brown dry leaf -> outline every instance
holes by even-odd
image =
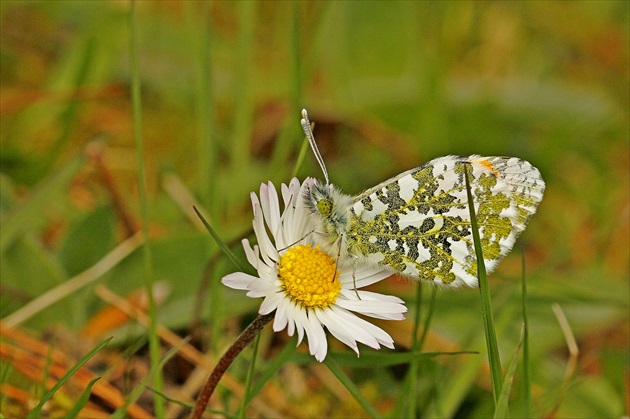
[[[11,364],[15,370],[19,372],[32,381],[34,386],[41,381],[48,367],[48,378],[44,384],[46,390],[51,389],[61,377],[75,364],[76,360],[70,359],[57,349],[53,348],[48,344],[35,339],[16,329],[1,325],[0,332],[4,344],[0,345],[0,359]],[[125,397],[121,392],[106,381],[98,380],[92,388],[92,395],[100,399],[102,403],[114,410],[125,404]],[[70,398],[76,399],[92,380],[99,376],[84,365],[68,381],[60,391],[68,392]],[[28,395],[25,411],[30,410],[33,406],[33,395],[23,390],[17,391],[9,387],[6,393],[3,386],[3,395],[10,397],[16,402],[24,402],[23,398]],[[102,413],[106,418],[111,412],[104,411],[95,404],[89,402],[82,412],[81,417],[99,417]],[[127,410],[127,415],[132,418],[151,418],[151,414],[134,403]]]

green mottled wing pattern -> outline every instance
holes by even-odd
[[[456,286],[477,284],[476,272],[477,268],[463,171],[468,169],[486,266],[489,272],[493,270],[502,257],[509,252],[543,197],[545,185],[538,170],[526,161],[511,157],[465,157],[445,156],[401,174],[355,197],[351,208],[346,233],[348,253],[369,264],[378,264],[412,278]]]

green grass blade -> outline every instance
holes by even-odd
[[[214,175],[218,168],[218,142],[213,137],[213,129],[216,125],[215,114],[212,81],[213,70],[212,61],[212,39],[209,26],[210,18],[210,2],[184,2],[184,8],[187,20],[190,27],[190,42],[192,46],[191,51],[195,62],[197,87],[195,91],[195,97],[196,117],[198,125],[199,157],[199,170],[200,200],[204,208],[208,210],[210,219],[216,218],[218,207],[216,198],[217,184],[217,176]]]
[[[291,178],[296,177],[308,151],[310,150],[310,146],[307,139],[305,138],[304,138],[295,164],[291,174]]]
[[[423,358],[419,356],[415,356],[410,362],[410,368],[405,380],[401,393],[403,396],[399,398],[394,411],[393,417],[412,417],[417,416],[418,388],[418,380],[421,379],[419,375],[420,365]],[[422,334],[418,337],[420,326],[422,298],[422,284],[418,284],[416,298],[416,312],[414,320],[414,329],[412,344],[412,351],[417,354],[421,353],[422,348],[429,329],[435,307],[436,287],[431,287],[431,294],[428,312],[426,317],[422,326]]]
[[[328,368],[348,391],[351,393],[354,398],[370,417],[375,418],[380,416],[374,408],[363,396],[352,380],[344,373],[339,364],[331,353],[325,358],[324,363]]]
[[[348,353],[334,352],[335,362],[342,366],[352,368],[365,368],[388,367],[409,363],[418,358],[427,360],[439,356],[450,356],[478,354],[478,352],[472,351],[440,352],[428,352],[420,353],[411,351],[398,353],[381,353],[366,350],[361,353],[360,358],[353,353]],[[306,353],[297,353],[291,357],[291,362],[302,364],[308,364],[312,362],[312,356]]]
[[[267,382],[276,375],[283,365],[292,360],[292,358],[297,348],[295,344],[295,336],[291,341],[286,344],[280,352],[267,367],[266,369],[258,378],[255,386],[253,386],[248,395],[246,402],[249,404],[254,397],[259,393]],[[312,362],[312,355],[310,359]]]
[[[204,225],[220,248],[228,258],[235,266],[239,271],[253,273],[251,267],[244,265],[240,261],[229,248],[227,245],[220,237],[209,223],[203,216],[197,208],[193,206],[194,210]]]
[[[0,384],[4,385],[7,384],[14,370],[13,364],[4,361],[0,361]],[[6,396],[5,392],[0,392],[0,406],[6,406]]]
[[[37,389],[42,391],[36,394],[45,394],[45,388],[49,378],[50,378],[50,371],[52,363],[52,359],[54,351],[53,344],[49,345],[44,364],[43,369],[42,379]]]
[[[417,415],[418,388],[419,372],[421,361],[426,358],[415,356],[410,363],[410,369],[405,380],[402,393],[404,396],[399,398],[395,411],[394,416],[399,416],[412,417]],[[416,314],[414,320],[414,331],[412,345],[412,351],[417,354],[421,353],[430,325],[434,312],[437,287],[432,287],[428,311],[422,327],[422,334],[418,338],[418,332],[420,328],[422,297],[422,284],[418,284],[416,299]]]
[[[173,403],[191,410],[194,408],[194,404],[181,401],[173,398],[164,393],[150,387],[145,388],[167,401]],[[228,418],[237,418],[237,416],[228,413],[224,411],[220,411],[215,409],[206,408],[205,412],[213,414],[222,416]]]
[[[479,285],[482,303],[482,313],[489,361],[491,373],[491,377],[495,407],[498,400],[501,389],[501,384],[503,380],[502,370],[492,312],[491,301],[482,249],[474,206],[473,198],[470,186],[469,171],[471,170],[471,166],[467,164],[464,171],[469,210],[471,218],[471,227],[476,255]]]
[[[429,309],[426,317],[423,326],[422,334],[418,342],[417,351],[421,351],[425,342],[435,310],[435,305],[437,293],[437,287],[433,286],[431,289],[431,295],[429,305]]]
[[[84,356],[62,377],[58,381],[48,392],[44,394],[37,406],[28,414],[27,418],[32,419],[40,417],[41,410],[44,405],[69,378],[94,355],[109,343],[112,337],[110,337],[97,346]]]
[[[128,407],[136,402],[142,393],[148,386],[148,382],[155,382],[155,376],[161,372],[163,367],[169,359],[175,355],[179,349],[189,341],[189,337],[181,341],[179,345],[172,347],[156,365],[152,365],[148,375],[143,379],[129,395],[126,399],[124,404],[117,409],[111,416],[113,418],[124,418]],[[161,404],[164,405],[164,399],[158,397],[153,399],[161,399]],[[163,392],[156,389],[152,391]],[[163,416],[156,416],[157,417],[165,417]]]
[[[453,417],[467,402],[470,394],[476,394],[477,385],[479,374],[485,371],[484,367],[488,362],[483,356],[471,356],[466,358],[448,380],[448,385],[441,385],[436,390],[439,394],[439,398],[435,402],[439,409],[439,413],[438,417]],[[495,328],[500,335],[513,326],[513,314],[508,310],[498,311],[495,321]],[[485,334],[469,331],[468,336],[463,339],[461,344],[465,347],[476,348],[483,348],[485,345]]]
[[[521,336],[513,357],[507,370],[504,379],[502,383],[501,392],[495,408],[494,417],[496,419],[509,417],[508,404],[509,397],[512,386],[513,380],[518,362],[518,356],[523,343],[524,335],[524,324],[521,331]]]
[[[261,334],[259,332],[256,336],[254,340],[252,357],[246,378],[244,389],[244,393],[239,411],[238,418],[245,418],[245,411],[248,404],[247,401],[249,398],[249,394],[251,390],[252,380],[256,366],[257,354],[260,341]]]
[[[527,295],[526,272],[526,264],[524,251],[521,248],[522,268],[522,312],[524,328],[523,335],[523,389],[524,417],[532,417],[533,415],[531,392],[531,374],[530,363],[529,340],[527,308]]]
[[[298,145],[301,131],[299,120],[300,111],[304,106],[302,92],[303,83],[302,78],[301,62],[303,53],[301,47],[299,14],[301,6],[299,2],[292,2],[290,6],[289,30],[290,44],[288,48],[290,61],[288,68],[290,68],[288,79],[289,95],[291,102],[288,119],[284,124],[276,142],[271,160],[270,167],[287,167],[286,163]],[[297,176],[297,172],[302,162],[305,152],[304,146],[309,144],[302,144],[302,149],[293,170],[291,177]]]
[[[90,381],[88,385],[82,393],[80,397],[75,404],[72,409],[68,412],[66,416],[68,419],[72,419],[76,417],[79,413],[85,406],[89,400],[89,399],[93,385],[102,377],[97,377]]]
[[[235,99],[238,104],[235,114],[234,131],[230,147],[230,161],[234,169],[234,175],[236,179],[242,179],[246,171],[250,170],[251,163],[250,146],[254,115],[253,92],[253,82],[252,84],[256,14],[258,6],[256,2],[243,1],[236,4],[238,19],[238,43],[236,51],[237,62],[236,75],[238,82],[236,86]]]
[[[406,414],[403,416],[412,417],[416,415],[417,405],[418,373],[420,365],[420,358],[415,358],[410,364],[410,368],[405,381],[403,395],[408,395],[411,397],[399,397],[399,408],[407,404]],[[417,286],[416,298],[413,334],[412,341],[412,351],[419,351],[419,345],[420,339],[418,335],[420,327],[421,319],[422,293],[423,286],[419,282]],[[398,414],[402,413],[399,409]]]
[[[148,302],[148,313],[150,320],[148,331],[149,341],[149,351],[152,370],[156,370],[154,377],[154,386],[159,390],[163,389],[161,372],[155,368],[159,362],[160,354],[160,344],[157,332],[157,312],[153,294],[153,281],[152,248],[149,239],[149,222],[148,195],[146,183],[146,170],[144,164],[145,158],[142,119],[142,109],[137,44],[137,26],[135,9],[136,1],[132,0],[130,4],[129,15],[129,45],[131,80],[131,94],[134,136],[136,150],[138,177],[138,186],[142,223],[142,229],[145,240],[143,248],[144,274],[145,285]],[[155,397],[154,402],[155,416],[164,417],[165,407],[163,400]]]

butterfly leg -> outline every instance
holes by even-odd
[[[338,250],[337,255],[335,260],[335,264],[337,267],[341,256],[341,251],[342,241],[340,237],[338,240]],[[338,270],[336,269],[335,268],[335,272],[331,281],[332,283],[336,278]]]
[[[356,284],[356,277],[355,275],[357,262],[358,258],[356,257],[357,256],[353,257],[354,262],[353,265],[353,276],[352,274],[353,280],[354,290],[356,295],[359,300],[361,300],[361,298],[358,292]]]
[[[299,243],[311,234],[316,232],[314,231],[316,230],[312,230],[306,234],[302,237],[293,243],[290,244],[280,249],[278,249],[278,253],[279,252],[283,251],[289,248],[294,246]]]

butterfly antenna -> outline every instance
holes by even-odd
[[[327,171],[322,157],[315,141],[310,121],[308,117],[307,111],[303,108],[302,115],[301,124],[304,132],[314,153],[318,163],[322,169],[327,185],[329,184],[329,180]]]

